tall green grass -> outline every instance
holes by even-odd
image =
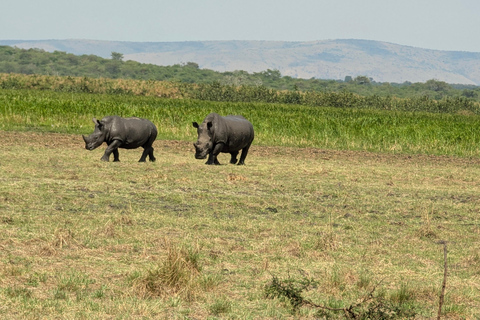
[[[0,89],[0,130],[28,130],[83,134],[88,134],[93,130],[92,117],[100,118],[107,115],[134,116],[148,118],[156,124],[159,130],[159,139],[185,140],[195,140],[197,131],[191,126],[192,121],[201,121],[209,112],[216,112],[222,115],[233,114],[242,114],[253,123],[256,135],[254,144],[297,147],[312,147],[343,150],[361,150],[396,153],[418,153],[442,155],[471,156],[479,156],[478,146],[480,142],[478,131],[480,124],[480,117],[473,115],[375,110],[350,108],[314,107],[268,103],[217,102],[183,99],[172,99],[140,96],[54,92],[50,91]]]

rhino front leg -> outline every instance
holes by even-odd
[[[113,150],[114,160],[114,162],[118,162],[120,161],[119,158],[119,154],[118,149],[114,149],[116,150]]]
[[[220,153],[224,146],[223,142],[218,144],[216,144],[210,153],[207,161],[206,164],[211,165],[220,165],[219,161],[217,159],[218,154]]]
[[[217,156],[216,156],[211,153],[210,153],[208,157],[207,162],[204,164],[211,165],[220,165],[219,160],[218,162]]]
[[[102,156],[101,160],[104,161],[108,162],[111,153],[114,153],[114,161],[120,161],[119,158],[118,147],[122,145],[121,141],[115,140],[113,142],[109,144],[105,151],[104,155]]]

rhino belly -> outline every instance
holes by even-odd
[[[125,126],[126,132],[117,134],[118,138],[123,142],[121,148],[128,149],[132,149],[136,148],[141,147],[148,143],[152,135],[152,130],[147,126],[142,127],[138,126]]]
[[[250,144],[251,140],[250,136],[245,135],[243,136],[238,136],[233,139],[229,139],[228,143],[225,144],[223,149],[222,152],[228,153],[238,151],[244,148]]]

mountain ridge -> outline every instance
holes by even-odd
[[[268,70],[279,70],[283,76],[308,79],[312,78],[342,80],[346,77],[367,76],[378,82],[423,82],[434,79],[451,83],[480,85],[480,53],[461,51],[445,51],[420,48],[379,41],[355,39],[321,40],[307,42],[242,40],[220,41],[152,42],[136,42],[68,39],[64,40],[0,40],[0,45],[7,45],[25,49],[36,48],[51,52],[62,51],[78,55],[91,54],[107,58],[114,52],[122,53],[125,60],[131,60],[159,65],[169,65],[195,62],[202,68],[223,72],[239,70],[250,72],[258,72]]]

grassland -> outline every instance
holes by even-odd
[[[278,299],[265,299],[264,288],[274,276],[284,279],[314,279],[316,284],[304,293],[311,299],[330,306],[347,306],[363,297],[377,285],[376,293],[425,319],[435,315],[443,274],[443,256],[440,241],[449,241],[449,270],[445,310],[449,318],[477,318],[480,301],[479,207],[478,161],[447,157],[382,155],[373,153],[327,151],[316,149],[281,148],[254,146],[245,167],[227,165],[211,167],[195,160],[189,142],[156,141],[157,163],[138,164],[138,151],[121,151],[121,163],[101,163],[102,150],[84,151],[79,135],[2,132],[0,166],[2,183],[0,189],[0,247],[1,314],[5,318],[177,318],[315,318],[317,310],[301,308],[293,314],[289,305]],[[170,267],[169,272],[181,279],[160,282],[171,252],[181,256],[172,260],[190,261],[195,268]]]
[[[287,299],[266,297],[266,290],[274,277],[301,287],[304,298],[329,307],[345,307],[363,300],[371,291],[391,317],[435,318],[444,270],[443,243],[447,241],[449,270],[443,313],[450,319],[479,318],[480,290],[479,158],[475,131],[477,116],[347,110],[262,104],[219,103],[151,98],[1,90],[0,191],[0,318],[26,318],[125,319],[129,318],[212,319],[287,319],[342,318],[344,313],[328,312],[306,306],[294,309]],[[243,113],[254,123],[257,136],[244,166],[226,165],[228,156],[219,157],[222,166],[206,166],[192,156],[195,133],[190,121],[199,121],[209,112]],[[84,149],[80,134],[92,131],[91,117],[109,114],[147,116],[159,126],[160,136],[154,145],[157,163],[138,163],[139,150],[120,150],[121,163],[100,163],[103,147],[91,152]]]

